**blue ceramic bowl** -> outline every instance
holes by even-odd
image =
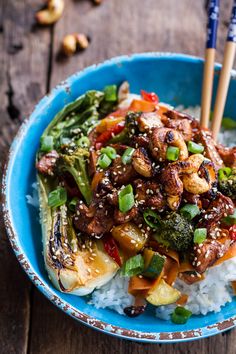
[[[233,327],[236,323],[236,300],[228,304],[217,314],[211,313],[206,316],[194,316],[184,325],[176,325],[168,321],[158,320],[150,311],[135,319],[120,315],[108,309],[99,309],[87,304],[85,298],[61,293],[54,288],[48,278],[44,266],[42,254],[41,231],[38,219],[38,211],[27,204],[25,195],[32,193],[31,185],[36,180],[35,161],[35,154],[38,148],[39,138],[56,113],[62,109],[64,105],[74,100],[86,91],[92,89],[101,89],[106,85],[114,83],[120,84],[123,80],[128,80],[131,87],[131,92],[139,93],[141,89],[157,92],[161,101],[176,105],[182,104],[186,106],[200,105],[200,100],[203,64],[202,59],[182,55],[172,54],[149,53],[115,58],[98,65],[90,67],[72,76],[53,90],[48,96],[44,97],[36,107],[29,119],[25,121],[11,147],[3,185],[5,222],[11,244],[20,263],[36,286],[56,305],[66,313],[85,324],[109,334],[128,339],[145,342],[176,342],[197,339],[213,335]],[[236,118],[236,87],[236,73],[233,71],[225,113],[229,117]],[[215,83],[216,87],[220,67],[216,66]]]

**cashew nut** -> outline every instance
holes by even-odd
[[[153,129],[153,130],[150,137],[150,148],[152,152],[153,157],[159,161],[163,161],[166,160],[166,154],[168,146],[173,146],[178,147],[180,151],[179,158],[180,161],[184,160],[189,157],[188,156],[188,150],[184,140],[181,134],[177,131],[173,129],[162,127],[164,128],[159,128]]]
[[[204,160],[204,156],[199,154],[195,154],[188,159],[188,163],[191,157],[192,167],[184,173],[182,178],[184,189],[189,192],[193,194],[202,194],[208,192],[212,188],[212,184],[216,181],[216,174],[213,163],[207,160]]]
[[[88,47],[89,43],[88,39],[84,34],[80,34],[74,33],[75,34],[70,34],[65,36],[62,43],[62,50],[65,55],[70,56],[74,54],[77,50],[78,49],[85,49]]]
[[[62,15],[64,8],[64,0],[48,0],[47,3],[47,8],[36,13],[36,16],[35,16],[38,23],[42,25],[49,25],[53,24],[59,20]]]

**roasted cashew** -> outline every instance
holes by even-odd
[[[36,16],[35,16],[38,23],[42,25],[49,25],[53,24],[59,20],[62,15],[64,8],[64,0],[48,0],[47,3],[47,8],[36,13]]]
[[[193,194],[201,194],[206,192],[211,189],[213,184],[216,180],[216,175],[214,167],[212,162],[205,159],[204,155],[198,154],[194,154],[187,159],[183,161],[179,161],[168,165],[165,169],[163,169],[161,177],[164,188],[167,195],[167,200],[169,207],[173,210],[177,210],[179,206],[181,199],[182,194],[184,189],[189,192]]]
[[[89,43],[88,38],[83,34],[73,33],[75,34],[70,34],[65,36],[62,43],[62,50],[65,55],[70,56],[74,54],[77,50],[78,49],[85,49],[88,47]]]
[[[184,174],[182,179],[183,181],[184,189],[189,192],[193,194],[201,194],[205,193],[211,189],[213,184],[216,180],[216,175],[214,167],[212,162],[206,160],[202,162],[203,163],[199,166],[199,170],[197,172],[186,174]]]
[[[180,161],[184,160],[189,157],[188,156],[188,150],[184,140],[181,134],[177,131],[173,129],[169,128],[157,128],[152,130],[152,132],[150,136],[150,149],[152,154],[155,159],[159,161],[163,161],[166,160],[166,154],[168,146],[173,146],[178,147],[180,151],[179,158]]]

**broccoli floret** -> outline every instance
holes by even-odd
[[[158,242],[177,251],[186,251],[192,245],[193,241],[193,229],[191,223],[182,216],[175,212],[169,214],[166,219],[162,219],[160,227],[154,237]]]
[[[126,123],[125,123],[129,133],[129,137],[131,137],[138,133],[139,132],[138,125],[138,120],[141,115],[141,112],[135,112],[129,111],[131,112],[128,112],[125,119],[126,121]]]
[[[219,181],[219,190],[225,195],[230,197],[234,199],[236,199],[236,168],[233,168],[230,175],[227,177],[226,177]]]
[[[87,204],[90,204],[92,197],[92,193],[88,175],[87,172],[86,161],[89,156],[89,151],[82,148],[78,148],[70,154],[61,154],[57,162],[57,170],[59,174],[65,172],[69,172],[73,177],[77,185]]]

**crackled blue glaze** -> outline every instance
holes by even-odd
[[[219,15],[219,6],[220,0],[212,0],[209,2],[208,11],[208,15],[207,34],[207,39],[206,48],[216,48],[217,34],[218,25]]]
[[[31,186],[37,176],[34,166],[36,152],[38,148],[40,136],[55,114],[62,109],[64,105],[72,101],[89,89],[101,89],[106,85],[114,83],[119,84],[126,79],[130,82],[131,92],[139,93],[140,89],[157,92],[161,101],[176,105],[194,106],[200,104],[203,63],[202,59],[176,54],[147,53],[115,58],[97,66],[93,66],[75,74],[59,85],[39,102],[29,119],[22,126],[10,149],[9,161],[3,183],[5,200],[4,204],[5,222],[12,246],[20,263],[36,286],[55,304],[66,313],[87,325],[107,333],[124,338],[145,342],[173,342],[196,339],[213,335],[233,327],[236,323],[236,300],[228,304],[217,314],[211,313],[206,316],[194,316],[184,325],[176,325],[168,321],[163,321],[154,317],[151,307],[144,315],[134,319],[120,315],[108,309],[97,309],[87,303],[85,298],[61,293],[54,288],[48,278],[44,266],[42,254],[41,231],[38,219],[38,211],[27,204],[25,196],[32,192]],[[225,111],[226,115],[236,118],[236,80],[232,77]],[[216,66],[214,93],[219,75],[219,66]]]

